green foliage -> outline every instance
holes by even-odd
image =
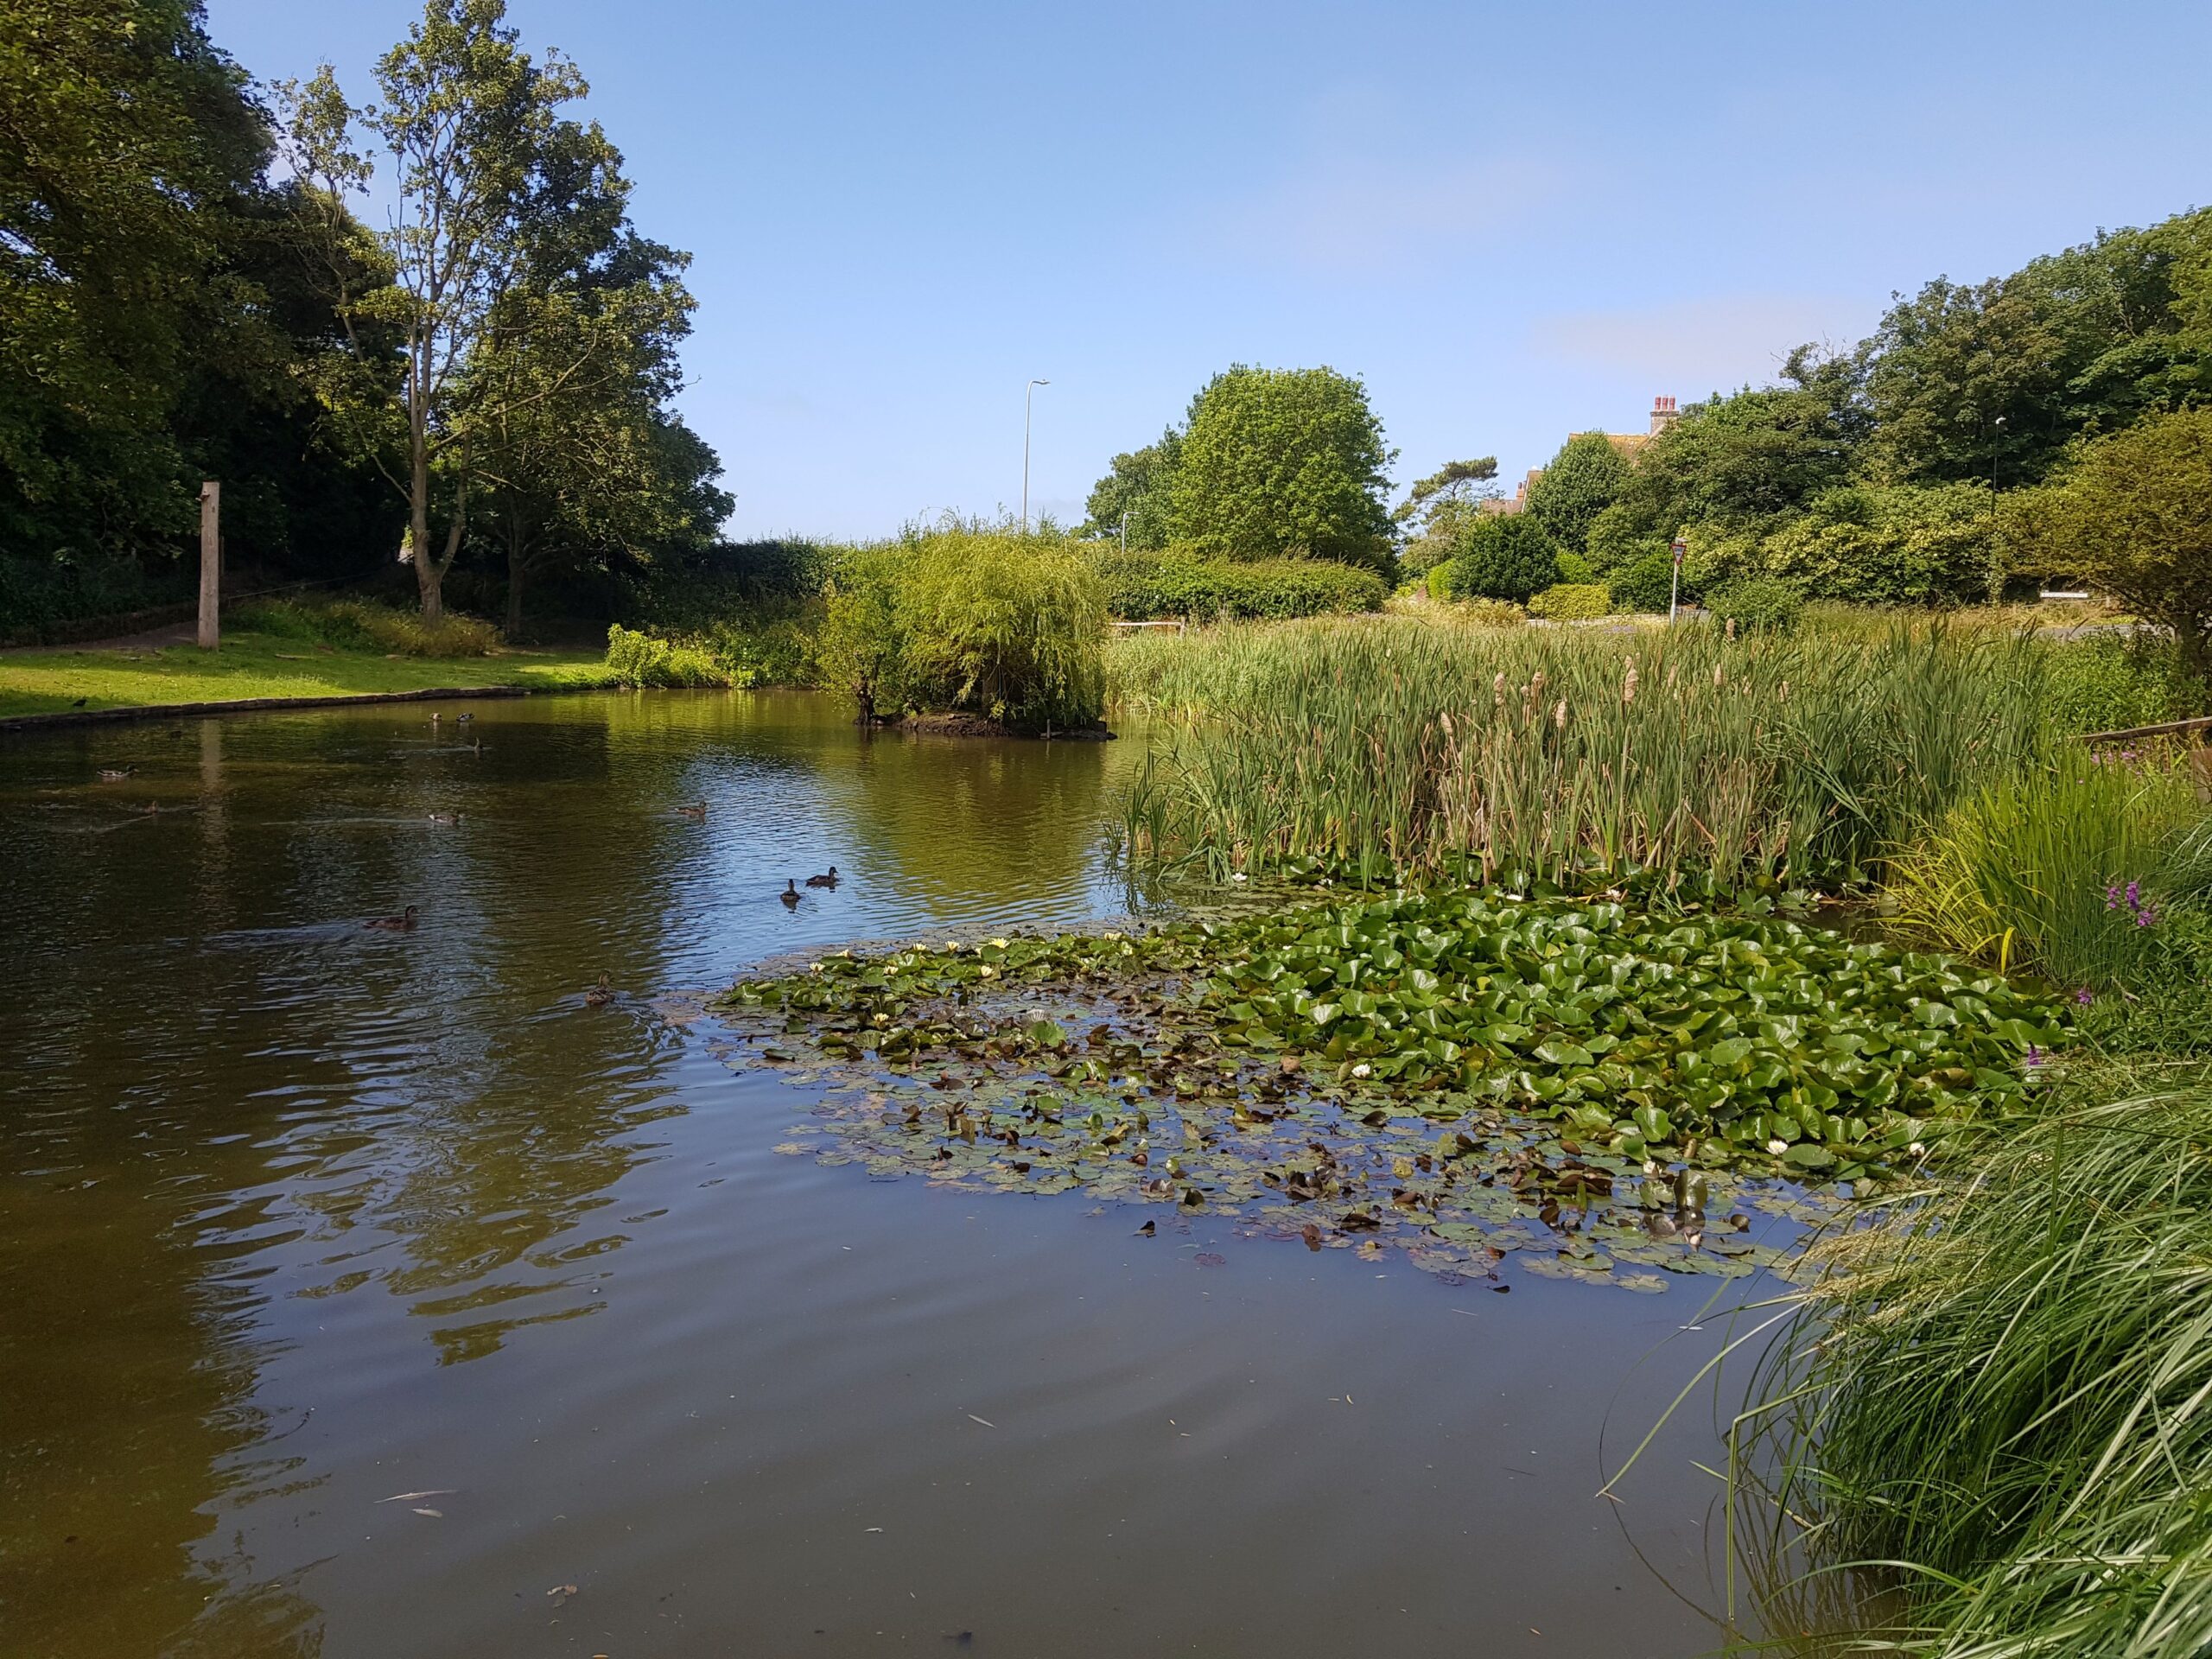
[[[1557,564],[1560,582],[1565,584],[1588,584],[1599,580],[1598,572],[1588,558],[1583,555],[1563,550],[1558,556]]]
[[[1794,585],[1772,577],[1747,576],[1713,589],[1705,598],[1705,607],[1725,625],[1732,626],[1738,634],[1786,633],[1796,629],[1803,612],[1803,595]]]
[[[2005,562],[1990,493],[1968,482],[1933,487],[1848,486],[1827,492],[1809,502],[1805,512],[1762,538],[1746,563],[1750,569],[1787,581],[1808,597],[1884,605],[1926,605],[1991,601],[2002,587]]]
[[[1428,597],[1438,601],[1448,601],[1452,598],[1451,585],[1452,572],[1451,565],[1447,563],[1434,564],[1428,569],[1424,583],[1425,590]]]
[[[1890,891],[1899,906],[1899,925],[1942,949],[2012,971],[2033,969],[2065,986],[2113,987],[2139,984],[2164,942],[2158,925],[2169,905],[2159,880],[2171,844],[2199,815],[2184,774],[2163,758],[2090,753],[2071,745],[2049,767],[1989,781],[1953,807],[1930,832],[1913,839],[1891,867]]]
[[[2048,717],[2055,732],[2074,734],[2127,729],[2188,717],[2201,706],[2202,694],[2183,671],[2172,641],[2145,633],[2105,631],[2054,644],[2048,658]]]
[[[1104,710],[1104,675],[1101,650],[1107,619],[1104,589],[1088,559],[1062,538],[964,524],[948,524],[918,537],[901,550],[904,582],[895,598],[903,632],[904,675],[909,696],[924,709],[971,712],[1025,732],[1082,729],[1099,723]]]
[[[1592,620],[1608,615],[1612,608],[1611,591],[1606,583],[1563,582],[1532,595],[1526,607],[1530,617],[1557,621]]]
[[[696,646],[679,644],[615,624],[608,631],[606,667],[621,685],[639,688],[690,688],[728,686],[730,677],[703,651]]]
[[[1389,572],[1392,524],[1383,503],[1391,453],[1361,383],[1328,369],[1268,370],[1238,365],[1215,378],[1195,404],[1169,484],[1173,537],[1205,556],[1246,561],[1300,552]]]
[[[1495,497],[1495,491],[1480,488],[1496,480],[1497,467],[1495,456],[1450,461],[1434,474],[1415,481],[1407,498],[1390,515],[1394,523],[1408,526],[1410,534],[1419,540],[1443,519],[1472,510],[1480,500]]]
[[[1173,480],[1182,448],[1182,431],[1171,426],[1154,444],[1113,457],[1110,473],[1096,483],[1086,502],[1086,521],[1080,532],[1088,537],[1126,543],[1130,550],[1157,550],[1167,547],[1172,533],[1170,500]]]
[[[419,614],[362,598],[318,601],[273,599],[239,604],[226,615],[226,626],[353,650],[373,650],[418,657],[458,658],[488,655],[499,648],[499,634],[489,623],[457,613],[447,613],[434,624]]]
[[[1671,552],[1664,549],[1643,554],[1624,566],[1617,569],[1609,586],[1615,605],[1623,611],[1665,613],[1675,599],[1674,567]],[[1684,583],[1678,598],[1687,601],[1695,599],[1695,591]]]
[[[1189,858],[1219,880],[1239,869],[1257,876],[1307,861],[1375,878],[1527,877],[1559,882],[1644,880],[1663,888],[1860,880],[1921,826],[1988,779],[2014,771],[2041,749],[2042,645],[2030,639],[1900,622],[1730,639],[1715,626],[1628,639],[1599,631],[1465,626],[1456,607],[1437,613],[1224,628],[1114,654],[1115,701],[1175,719],[1126,816],[1133,844],[1164,859]]]
[[[1573,435],[1544,468],[1529,491],[1525,509],[1561,547],[1579,555],[1586,550],[1591,526],[1599,514],[1618,500],[1627,489],[1632,474],[1630,463],[1602,431],[1592,431]]]
[[[1594,570],[1602,573],[1621,570],[1655,552],[1664,553],[1669,550],[1669,536],[1650,531],[1637,508],[1624,501],[1617,501],[1600,511],[1590,522],[1585,551]]]
[[[2059,1039],[2050,1007],[1993,977],[1962,975],[1938,962],[1760,917],[1655,917],[1612,903],[1518,902],[1503,895],[1448,893],[1352,900],[1106,938],[1077,937],[827,957],[805,975],[741,982],[727,1003],[817,1034],[824,1052],[880,1071],[884,1060],[929,1067],[937,1086],[985,1101],[1013,1079],[978,1062],[1014,1054],[1072,1091],[1151,1071],[1163,1141],[1170,1110],[1183,1117],[1167,1175],[1236,1203],[1331,1198],[1330,1214],[1362,1201],[1357,1168],[1389,1160],[1325,1155],[1329,1169],[1266,1173],[1237,1162],[1248,1135],[1212,1133],[1282,1105],[1287,1058],[1370,1125],[1402,1115],[1419,1123],[1401,1142],[1450,1169],[1479,1148],[1455,1120],[1481,1106],[1555,1122],[1591,1154],[1633,1159],[1696,1142],[1704,1167],[1738,1162],[1811,1180],[1906,1160],[1929,1125],[2020,1101],[2029,1045]],[[1144,1008],[1166,981],[1185,991],[1158,1019],[1191,1018],[1221,1061],[1206,1081],[1141,1065],[1142,1050],[1111,1029],[1083,1040],[1027,1006],[1055,985],[1109,983],[1122,1008]],[[1050,1158],[1058,1187],[1101,1178],[1127,1128],[1103,1141],[1061,1140],[1033,1114],[1020,1135],[1029,1166]],[[1624,1215],[1592,1224],[1605,1251],[1589,1268],[1651,1260],[1641,1218]],[[1475,1231],[1446,1179],[1405,1218],[1450,1238]],[[928,1167],[947,1150],[931,1129],[901,1158]],[[975,1142],[946,1109],[931,1113],[947,1138]],[[1374,1215],[1347,1230],[1382,1231]],[[1402,1197],[1410,1171],[1389,1173]]]
[[[2061,479],[2031,493],[2019,513],[2021,539],[2045,571],[2067,573],[2120,600],[2145,619],[2172,630],[2183,667],[2203,686],[2212,690],[2212,404],[2194,410],[2147,416],[2134,426],[2079,446]]]
[[[898,717],[906,709],[912,683],[908,657],[908,621],[901,594],[912,550],[904,543],[885,543],[855,549],[840,561],[825,589],[823,621],[815,655],[824,685],[852,698],[862,721]]]
[[[1759,1369],[1745,1436],[1777,1444],[1732,1446],[1731,1467],[1779,1467],[1751,1497],[1786,1535],[1789,1563],[1883,1562],[1904,1598],[1887,1649],[1960,1659],[2079,1659],[2082,1656],[2183,1656],[2202,1651],[2212,1630],[2212,1085],[2190,1069],[2160,1076],[2146,1088],[2125,1071],[2061,1084],[2039,1114],[1960,1134],[1953,1179],[1834,1236],[1812,1264],[1829,1269]]]
[[[1286,618],[1380,609],[1389,593],[1381,576],[1373,571],[1316,559],[1282,559],[1236,563],[1204,560],[1177,553],[1122,555],[1109,550],[1094,560],[1105,588],[1109,613],[1127,620],[1249,618]]]
[[[1459,537],[1451,565],[1450,589],[1452,597],[1498,599],[1525,604],[1532,594],[1560,582],[1559,550],[1548,534],[1529,514],[1484,514],[1467,524]]]

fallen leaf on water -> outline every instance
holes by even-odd
[[[458,1489],[435,1489],[394,1495],[375,1502],[381,1503],[394,1502],[413,1502],[440,1496],[456,1495]]]
[[[1225,1265],[1226,1258],[1222,1254],[1215,1252],[1202,1252],[1196,1255],[1193,1259],[1197,1265],[1211,1268]]]
[[[564,1605],[566,1600],[578,1594],[578,1587],[573,1584],[562,1584],[549,1589],[545,1593],[556,1607]]]
[[[972,1413],[967,1414],[970,1420],[984,1427],[995,1428],[996,1425]]]
[[[1300,1236],[1310,1251],[1319,1251],[1322,1247],[1322,1235],[1318,1226],[1308,1223],[1300,1229]]]
[[[410,1511],[416,1514],[433,1518],[443,1518],[442,1511],[435,1508],[424,1507],[416,1507]]]

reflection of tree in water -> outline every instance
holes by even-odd
[[[880,867],[895,873],[934,914],[956,921],[980,909],[1001,910],[1027,898],[1081,893],[1096,862],[1112,783],[1122,773],[1135,746],[1118,743],[1017,741],[893,733],[857,736],[848,766],[825,767],[825,785],[847,816],[852,833]]]

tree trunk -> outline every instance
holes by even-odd
[[[520,638],[523,618],[522,599],[524,572],[524,539],[518,530],[511,527],[508,540],[508,557],[505,632],[508,644],[517,643]]]
[[[427,432],[417,399],[418,408],[410,413],[410,543],[424,621],[434,627],[442,620],[442,573],[436,567],[429,543],[429,480]]]

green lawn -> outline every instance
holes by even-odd
[[[608,679],[601,653],[569,651],[513,651],[486,657],[431,658],[334,649],[296,639],[243,633],[226,635],[219,652],[204,652],[189,645],[160,648],[57,649],[0,653],[0,718],[72,710],[80,697],[88,709],[267,698],[311,697],[442,689],[469,690],[510,686],[551,689],[601,684]]]

